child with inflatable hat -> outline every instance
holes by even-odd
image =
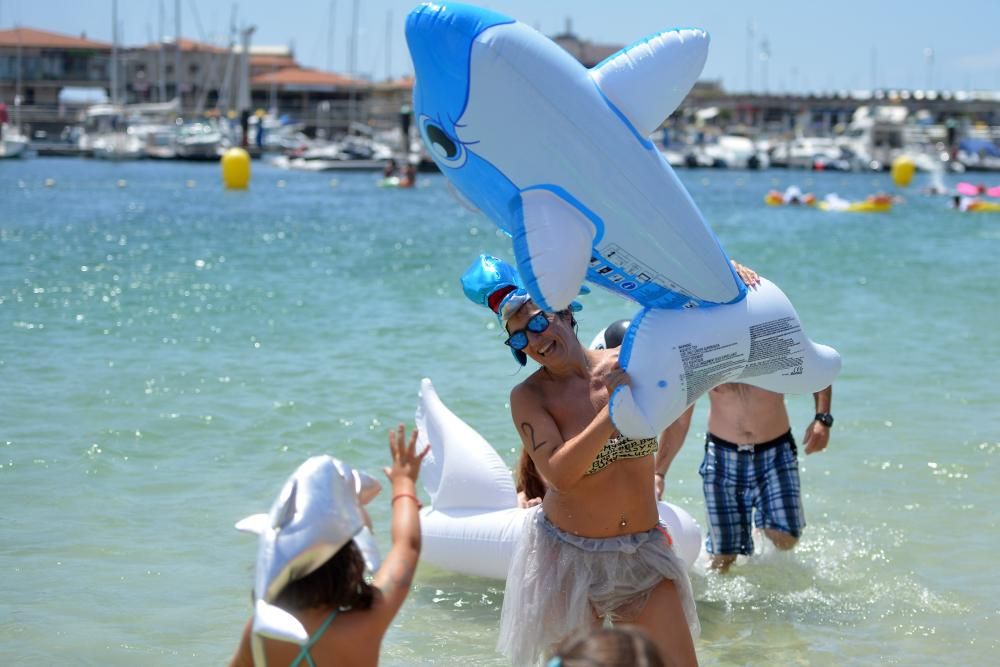
[[[618,363],[618,350],[586,350],[577,338],[571,309],[557,313],[542,312],[519,284],[515,270],[500,259],[481,255],[461,278],[467,297],[495,313],[507,332],[507,344],[520,364],[530,358],[541,366],[510,392],[511,413],[525,451],[548,487],[541,505],[528,509],[507,577],[498,648],[517,665],[534,664],[546,649],[577,630],[593,628],[594,617],[644,627],[661,652],[680,665],[697,665],[693,637],[701,632],[685,564],[673,550],[671,537],[660,523],[652,485],[656,439],[630,440],[620,437],[609,417],[609,393],[630,380]]]
[[[402,424],[388,435],[392,462],[384,471],[392,486],[392,547],[380,567],[375,564],[377,553],[364,526],[369,522],[362,506],[379,491],[378,483],[331,456],[309,458],[289,479],[269,514],[251,516],[236,524],[239,529],[260,534],[255,595],[255,616],[247,623],[230,667],[308,665],[377,665],[383,636],[409,592],[421,549],[419,508],[415,485],[422,462],[430,447],[416,453],[417,431],[412,432],[408,442]],[[377,569],[370,584],[365,581],[365,568]]]

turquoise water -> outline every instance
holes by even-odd
[[[456,278],[481,250],[510,258],[509,244],[488,220],[459,206],[439,175],[427,176],[412,192],[377,189],[374,175],[285,173],[258,162],[249,192],[223,192],[215,165],[38,159],[0,162],[0,398],[0,664],[211,665],[229,659],[248,613],[255,543],[231,525],[247,514],[266,510],[287,475],[307,456],[328,452],[376,473],[387,459],[386,428],[413,418],[419,379],[431,377],[444,401],[514,462],[516,441],[505,399],[522,377],[487,312],[464,300]],[[696,647],[704,665],[809,664],[995,664],[1000,632],[1000,588],[993,564],[1000,545],[995,511],[1000,467],[1000,313],[995,266],[1000,253],[1000,215],[960,214],[911,190],[905,203],[886,215],[837,214],[762,205],[765,191],[797,182],[804,190],[856,198],[890,186],[888,175],[680,172],[729,253],[777,282],[789,295],[813,338],[838,347],[846,363],[834,389],[835,426],[828,451],[802,460],[808,530],[795,554],[762,554],[726,576],[694,575],[703,634]],[[414,590],[384,642],[383,665],[504,664],[493,651],[503,593],[496,582],[420,567]],[[667,478],[669,497],[703,519],[698,467],[706,406],[699,402],[691,435]],[[579,335],[587,342],[605,324],[635,311],[606,293],[586,296]],[[797,436],[812,414],[812,397],[788,397]],[[382,497],[372,510],[382,547],[388,546],[388,500]]]

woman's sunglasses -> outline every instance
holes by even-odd
[[[550,321],[546,313],[540,311],[531,317],[528,321],[525,328],[511,333],[505,343],[517,351],[522,351],[529,343],[527,332],[542,333],[548,328]]]

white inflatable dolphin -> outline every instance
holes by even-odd
[[[271,604],[286,584],[310,574],[332,557],[351,539],[358,545],[370,570],[377,570],[381,561],[370,530],[370,520],[363,506],[377,495],[381,487],[375,479],[330,456],[316,456],[305,461],[287,480],[268,514],[252,515],[238,522],[236,528],[259,536],[254,592],[253,649],[255,664],[265,665],[261,636],[301,644],[309,640],[308,633],[299,621],[287,611]]]
[[[685,409],[708,390],[726,382],[742,382],[780,393],[814,393],[832,384],[841,367],[841,357],[833,348],[813,342],[805,333],[796,311],[784,293],[770,281],[760,278],[760,284],[738,303],[686,311],[644,308],[627,325],[618,363],[629,373],[630,383],[615,389],[610,401],[611,417],[617,428],[629,437],[655,437],[681,415]],[[591,346],[601,341],[602,331]]]
[[[647,307],[682,308],[736,302],[746,291],[685,188],[648,137],[676,108],[697,80],[707,56],[709,36],[699,29],[676,29],[655,33],[633,44],[588,70],[555,43],[529,27],[490,10],[450,3],[420,5],[407,18],[406,35],[415,70],[414,108],[421,135],[437,164],[453,184],[512,238],[518,269],[530,296],[546,311],[564,310],[576,296],[584,278]]]
[[[478,433],[443,404],[429,379],[423,379],[420,388],[420,400],[416,414],[419,448],[430,443],[431,449],[422,466],[420,478],[433,503],[421,511],[422,549],[421,560],[443,569],[476,576],[505,580],[510,561],[523,524],[526,510],[517,507],[517,495],[511,472],[492,446]],[[700,552],[702,537],[698,524],[684,509],[668,503],[658,502],[658,511],[677,553],[690,568]]]

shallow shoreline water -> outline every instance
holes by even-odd
[[[246,514],[266,510],[287,475],[310,454],[331,453],[375,474],[387,460],[386,429],[401,421],[411,425],[420,378],[431,377],[446,404],[493,443],[510,464],[517,460],[506,395],[525,374],[514,365],[491,316],[462,297],[457,277],[480,251],[511,258],[509,242],[484,218],[460,206],[440,175],[422,175],[414,191],[379,189],[374,175],[288,173],[257,162],[249,192],[223,192],[217,165],[40,159],[0,163],[0,375],[5,407],[0,413],[0,571],[7,573],[0,603],[0,662],[123,665],[219,664],[230,657],[248,613],[255,544],[231,526]],[[789,295],[812,338],[839,348],[845,367],[833,390],[834,431],[827,452],[801,459],[807,531],[794,554],[764,553],[724,577],[696,573],[693,579],[704,633],[696,646],[702,665],[991,664],[1000,646],[993,557],[1000,547],[994,511],[1000,451],[1000,367],[995,258],[1000,255],[1000,215],[959,213],[910,187],[903,203],[887,214],[841,214],[763,205],[765,191],[794,183],[820,196],[832,191],[853,200],[892,187],[888,174],[682,171],[680,175],[730,255],[773,280]],[[383,645],[383,665],[503,665],[495,646],[503,584],[420,567],[414,589]],[[698,403],[691,434],[667,478],[668,497],[704,521],[698,470],[707,401]],[[598,290],[586,298],[578,318],[582,340],[637,309]],[[799,438],[812,414],[812,397],[788,397],[794,433]],[[388,540],[389,499],[375,499],[372,512],[382,547]]]

